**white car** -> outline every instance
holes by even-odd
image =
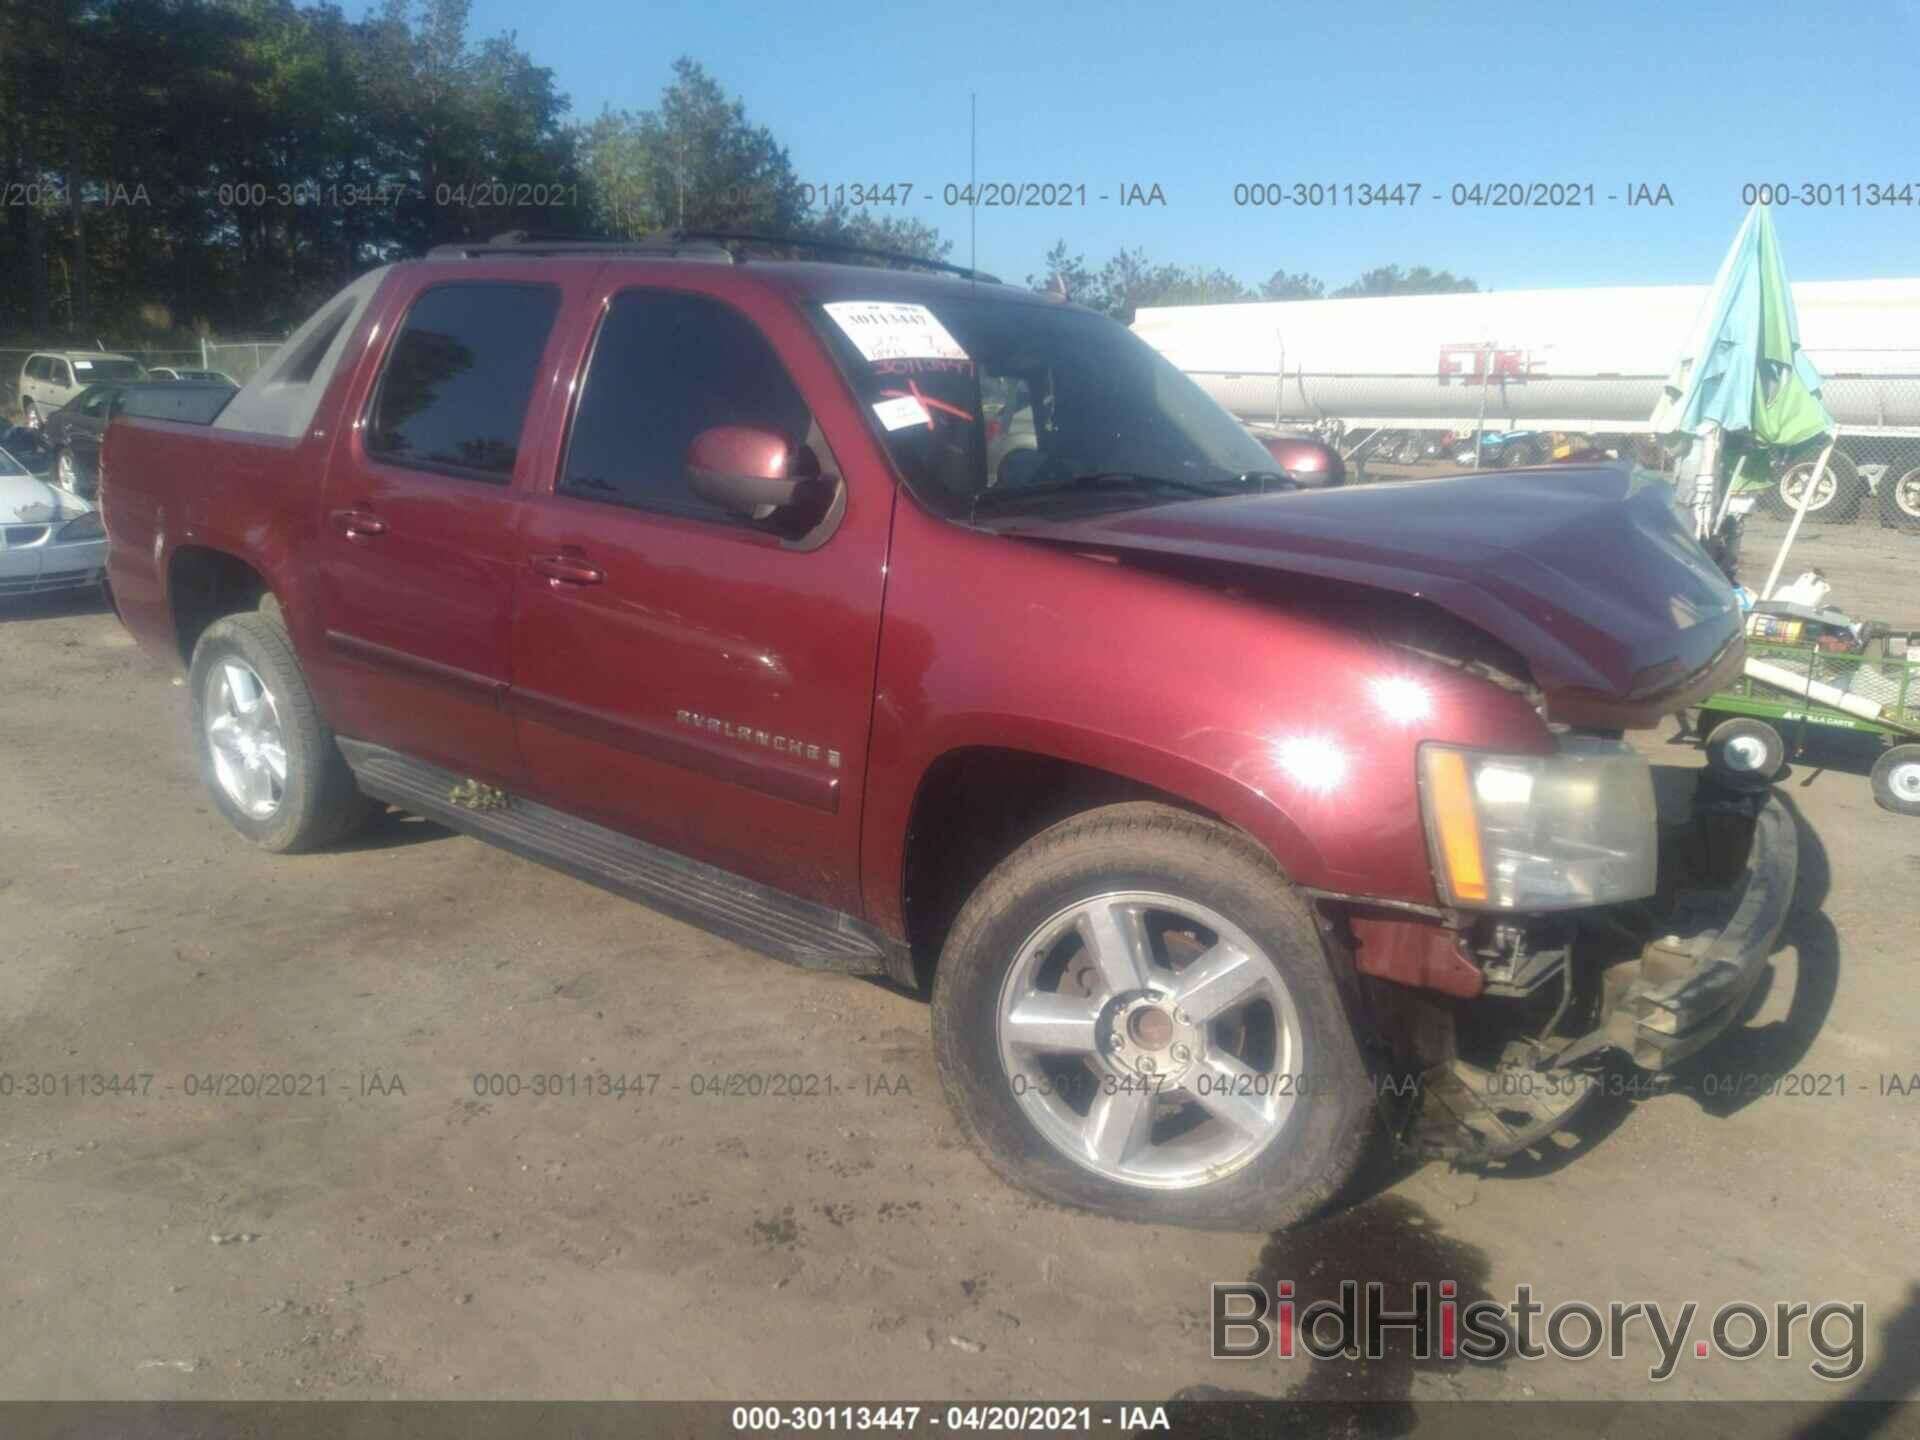
[[[90,504],[35,478],[7,452],[0,450],[0,599],[16,595],[82,590],[102,585],[107,545],[100,514]]]
[[[114,352],[69,350],[32,353],[23,365],[17,388],[23,424],[38,429],[48,415],[58,410],[90,386],[104,382],[138,381],[147,377],[145,369],[136,358]]]

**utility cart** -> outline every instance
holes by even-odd
[[[1800,606],[1770,606],[1752,616],[1747,661],[1741,680],[1701,702],[1698,733],[1704,738],[1709,768],[1722,780],[1742,789],[1766,785],[1817,728],[1876,736],[1886,747],[1870,772],[1876,803],[1896,813],[1920,816],[1920,629],[1900,633],[1878,624],[1866,628],[1861,650],[1850,653],[1823,647],[1819,639],[1801,640],[1801,635],[1821,629],[1816,611],[1797,616]]]

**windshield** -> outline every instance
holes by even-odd
[[[11,477],[26,476],[31,473],[5,449],[0,447],[0,477]]]
[[[77,383],[86,384],[105,381],[137,380],[143,377],[144,371],[139,362],[129,359],[76,359],[71,362]]]
[[[1246,430],[1161,356],[1113,321],[1086,311],[981,296],[927,303],[837,302],[821,306],[821,326],[860,398],[872,408],[891,456],[915,494],[938,511],[957,516],[1073,511],[1164,503],[1203,495],[1241,493],[1273,472],[1273,460]]]

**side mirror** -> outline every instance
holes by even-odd
[[[755,520],[767,520],[774,512],[794,507],[803,497],[808,476],[793,474],[793,457],[785,440],[773,432],[746,426],[717,426],[698,433],[689,447],[686,459],[686,479],[693,494],[728,511]]]
[[[1256,437],[1268,452],[1279,470],[1290,478],[1298,489],[1332,488],[1344,485],[1347,477],[1344,462],[1337,449],[1313,437],[1294,435],[1260,435]]]

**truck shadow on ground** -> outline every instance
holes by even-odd
[[[1885,1430],[1903,1434],[1897,1423],[1911,1419],[1911,1413],[1900,1407],[1920,1392],[1920,1371],[1915,1368],[1913,1357],[1920,1352],[1920,1283],[1910,1283],[1905,1305],[1880,1329],[1880,1359],[1845,1396],[1824,1407],[1812,1421],[1795,1432],[1795,1440],[1826,1440],[1830,1437],[1865,1437]]]
[[[1203,1386],[1190,1387],[1170,1397],[1176,1403],[1212,1402],[1182,1415],[1180,1433],[1201,1436],[1324,1434],[1385,1438],[1411,1434],[1420,1424],[1412,1398],[1417,1375],[1447,1376],[1465,1369],[1500,1369],[1507,1361],[1440,1357],[1435,1343],[1427,1356],[1416,1355],[1412,1336],[1404,1330],[1386,1330],[1384,1346],[1374,1358],[1366,1358],[1357,1346],[1365,1331],[1340,1329],[1340,1322],[1329,1316],[1316,1328],[1324,1345],[1350,1334],[1357,1347],[1324,1360],[1305,1355],[1306,1325],[1299,1326],[1300,1351],[1288,1360],[1271,1353],[1255,1361],[1281,1383],[1299,1377],[1281,1396]],[[1485,1251],[1449,1235],[1419,1206],[1405,1196],[1377,1194],[1299,1226],[1272,1234],[1264,1246],[1249,1281],[1272,1296],[1280,1284],[1290,1285],[1298,1316],[1320,1300],[1341,1306],[1343,1281],[1360,1288],[1378,1282],[1386,1311],[1411,1311],[1414,1284],[1425,1283],[1436,1298],[1443,1283],[1452,1282],[1459,1307],[1494,1298],[1488,1289],[1492,1269]],[[1264,1402],[1255,1410],[1221,1402]]]
[[[329,847],[333,852],[341,854],[400,848],[417,844],[453,838],[457,832],[435,821],[394,808],[388,808],[375,817],[358,833]]]
[[[102,591],[94,587],[73,591],[59,591],[46,594],[13,596],[0,601],[0,624],[22,623],[111,613]]]
[[[1777,788],[1776,795],[1792,816],[1797,831],[1799,862],[1795,897],[1777,946],[1795,950],[1793,987],[1784,1017],[1757,1026],[1746,1023],[1767,1004],[1780,973],[1777,959],[1747,1002],[1733,1027],[1707,1048],[1677,1065],[1671,1074],[1670,1093],[1688,1095],[1706,1114],[1726,1118],[1779,1089],[1782,1082],[1798,1085],[1814,1082],[1797,1072],[1832,1009],[1838,991],[1840,963],[1837,931],[1823,909],[1832,883],[1827,849],[1790,794]]]

